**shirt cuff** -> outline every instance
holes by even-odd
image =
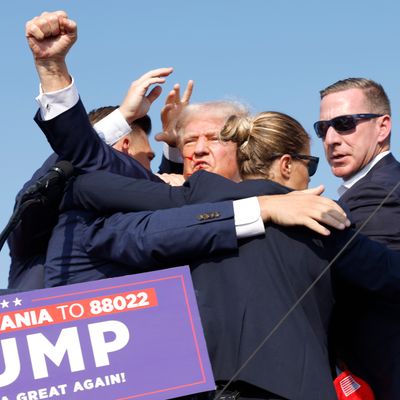
[[[72,81],[70,85],[65,88],[52,92],[43,93],[41,86],[39,88],[40,95],[35,98],[39,105],[41,118],[46,121],[54,118],[66,111],[75,106],[79,99],[79,95],[76,86],[75,87],[73,76]]]
[[[172,147],[165,143],[164,142],[163,150],[163,154],[166,159],[173,162],[178,163],[183,163],[183,159],[181,153],[181,151],[176,147]]]
[[[238,239],[243,238],[255,236],[262,234],[265,232],[264,224],[261,217],[261,213],[259,203],[257,197],[252,197],[245,199],[237,200],[233,202],[235,225],[237,237]]]
[[[109,145],[113,145],[120,139],[132,131],[132,129],[125,119],[118,108],[94,125],[94,128],[101,139]]]

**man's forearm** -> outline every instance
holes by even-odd
[[[40,80],[41,88],[43,93],[52,92],[68,87],[72,81],[66,65],[65,60],[41,60],[40,62],[36,61],[35,64]]]

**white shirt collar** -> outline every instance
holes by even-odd
[[[389,154],[390,154],[390,151],[387,151],[380,153],[372,160],[353,176],[347,180],[343,180],[343,181],[342,185],[337,189],[339,196],[341,196],[349,189],[360,180],[365,177],[372,168],[384,157]]]

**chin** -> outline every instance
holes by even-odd
[[[346,179],[350,177],[355,174],[347,167],[331,167],[331,170],[334,175],[339,178]]]

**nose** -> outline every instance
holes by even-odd
[[[331,145],[335,144],[340,143],[341,135],[331,126],[330,125],[327,131],[324,140],[324,144],[327,145]]]
[[[209,151],[208,146],[208,141],[206,137],[202,136],[200,136],[196,142],[194,150],[194,155],[198,156],[206,154],[208,154]]]

